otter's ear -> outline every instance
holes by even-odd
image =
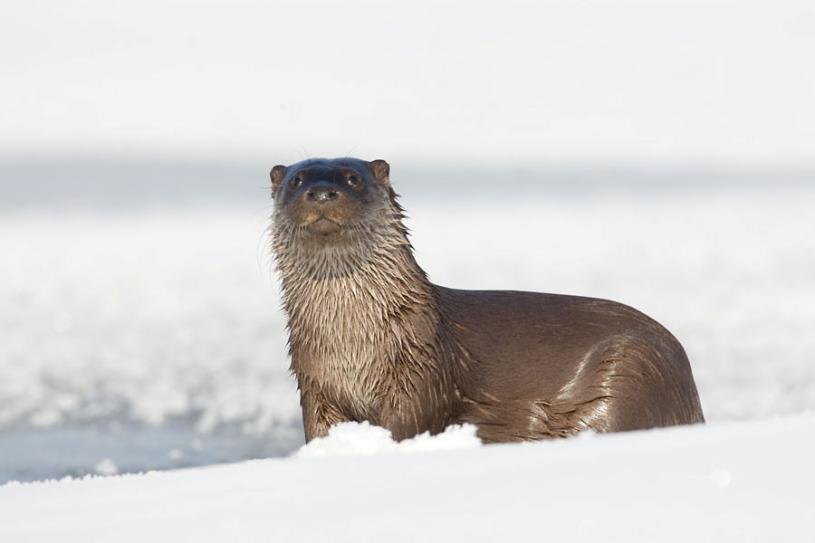
[[[374,178],[384,186],[388,187],[390,185],[389,178],[389,164],[384,160],[378,159],[368,163],[370,169],[373,174]]]
[[[273,199],[276,195],[284,177],[285,177],[287,171],[287,167],[282,165],[277,165],[273,167],[270,173],[271,180],[272,184],[272,197]]]

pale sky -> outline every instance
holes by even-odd
[[[464,158],[481,162],[538,161],[718,162],[732,164],[815,163],[815,1],[780,1],[636,1],[436,2],[317,2],[88,0],[70,1],[19,1],[5,7],[0,27],[0,154],[32,153],[139,154],[229,156],[272,156],[277,162],[290,162],[307,156],[344,155],[439,161]]]

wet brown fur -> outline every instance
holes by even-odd
[[[306,440],[326,434],[330,426],[340,421],[367,421],[390,429],[396,439],[404,439],[426,431],[437,434],[450,424],[469,422],[478,426],[478,434],[485,442],[505,442],[569,436],[586,429],[608,432],[703,422],[703,416],[688,360],[679,342],[657,322],[627,306],[604,300],[529,292],[453,290],[430,283],[414,259],[397,197],[390,185],[388,167],[382,160],[369,163],[355,159],[317,159],[272,171],[276,204],[271,229],[272,246],[282,285],[284,307],[288,315],[291,367],[300,389]],[[311,208],[301,200],[283,201],[279,194],[296,172],[316,169],[330,177],[337,168],[359,172],[369,186],[364,195],[335,211],[343,227],[328,241],[292,219],[310,216]]]

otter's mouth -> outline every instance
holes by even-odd
[[[338,232],[345,226],[330,218],[323,215],[317,218],[306,225],[307,229],[310,231],[320,235],[330,235]]]

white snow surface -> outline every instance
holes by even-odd
[[[269,207],[214,206],[80,211],[8,210],[0,215],[0,483],[118,471],[126,473],[291,454],[303,443],[298,397],[288,366],[284,315],[263,238]],[[418,260],[436,283],[463,288],[496,288],[567,293],[615,299],[641,309],[663,323],[680,339],[689,354],[707,418],[712,423],[798,413],[815,408],[815,245],[811,209],[813,188],[637,189],[574,194],[551,190],[505,195],[500,202],[458,198],[454,207],[437,189],[411,190],[404,190]]]
[[[477,427],[470,424],[449,426],[440,434],[432,436],[427,432],[399,442],[394,441],[389,431],[383,428],[371,425],[367,422],[359,423],[348,422],[338,424],[331,428],[328,436],[314,439],[294,453],[297,458],[318,458],[332,456],[348,456],[371,455],[392,452],[408,452],[442,450],[450,450],[475,447],[481,443],[476,435]]]
[[[382,441],[380,428],[347,425],[324,441],[342,443],[340,457],[263,460],[169,472],[27,484],[14,483],[0,487],[0,540],[36,542],[133,541],[340,541],[573,541],[688,542],[813,541],[812,525],[815,443],[815,412],[762,420],[611,435],[587,435],[569,440],[427,452],[436,442],[447,448],[445,435],[429,439],[426,452],[348,457],[344,442],[351,433],[359,441]]]

